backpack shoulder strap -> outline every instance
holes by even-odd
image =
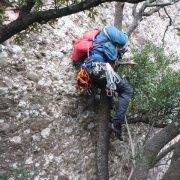
[[[111,39],[106,30],[106,26],[105,28],[104,26],[103,31],[107,38],[111,41]]]

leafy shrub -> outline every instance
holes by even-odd
[[[168,120],[172,119],[172,115],[174,110],[179,107],[180,91],[180,71],[175,71],[169,66],[178,62],[178,58],[172,55],[170,56],[165,55],[164,49],[158,47],[151,43],[148,43],[141,51],[136,49],[132,50],[132,57],[133,61],[137,63],[138,65],[132,68],[128,68],[120,67],[119,70],[120,74],[129,77],[129,80],[135,89],[135,95],[131,103],[129,110],[129,115],[133,114],[137,114],[138,116],[147,115],[152,118],[158,116],[162,120]]]
[[[21,168],[17,169],[12,169],[10,170],[10,174],[8,175],[0,175],[0,180],[6,180],[10,179],[10,177],[16,180],[27,180],[31,179],[31,177],[30,173],[27,169]]]

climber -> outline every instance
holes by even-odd
[[[119,101],[118,108],[116,114],[109,122],[109,128],[114,132],[116,137],[120,140],[122,140],[122,132],[121,128],[125,118],[125,114],[129,103],[133,95],[133,88],[125,78],[121,78],[114,70],[112,67],[122,56],[126,51],[125,47],[128,41],[128,37],[126,33],[117,29],[116,27],[112,26],[105,26],[96,36],[93,42],[93,47],[89,53],[88,58],[87,57],[81,66],[82,68],[87,70],[90,75],[92,82],[96,84],[103,82],[103,79],[105,79],[105,84],[103,84],[103,87],[106,88],[107,94],[108,96],[112,96],[112,94],[115,90],[118,94]]]

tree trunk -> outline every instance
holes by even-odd
[[[115,5],[115,13],[114,24],[117,28],[121,30],[122,28],[123,13],[124,3],[117,2]]]
[[[105,90],[101,90],[101,97],[99,107],[99,114],[98,112],[99,118],[99,126],[98,133],[97,152],[97,160],[98,176],[98,180],[108,180],[109,178],[108,162],[109,146],[109,136],[108,123],[110,116],[109,100],[106,94],[106,92]]]
[[[152,138],[147,141],[145,145],[144,150],[141,156],[142,158],[138,161],[131,178],[131,180],[137,180],[142,179],[140,180],[145,180],[147,179],[149,170],[152,166],[153,163],[154,165],[154,162],[158,154],[163,147],[169,142],[173,139],[179,134],[180,124],[180,113],[179,113],[176,118],[176,120],[166,127],[164,128],[153,136]]]
[[[169,168],[164,175],[162,179],[163,180],[179,180],[180,178],[180,139],[179,142],[176,144],[173,155],[171,159],[171,163]]]

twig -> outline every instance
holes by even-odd
[[[162,41],[163,42],[162,46],[164,47],[165,41],[165,37],[167,32],[169,28],[172,24],[173,20],[172,22],[172,19],[168,13],[165,7],[164,8],[163,7],[164,11],[169,19],[169,21],[168,25],[167,25],[165,30],[164,33]]]
[[[154,122],[149,125],[151,125],[150,128],[149,128],[144,140],[143,145],[144,146],[150,134],[150,131],[151,133],[153,126],[154,128],[155,121],[152,121]]]
[[[127,121],[126,116],[125,118],[126,128],[127,128],[129,139],[131,149],[132,155],[133,161],[132,159],[133,163],[133,168],[132,166],[131,171],[129,175],[128,180],[130,180],[134,170],[135,162],[135,149],[134,145],[130,131]]]
[[[179,0],[175,0],[177,1],[174,1],[166,3],[152,4],[146,5],[149,7],[163,7],[172,5],[178,2],[179,2]]]
[[[134,170],[133,166],[131,169],[131,171],[127,180],[130,180]]]
[[[128,131],[129,141],[131,149],[133,160],[133,164],[135,167],[135,149],[134,145],[130,131],[129,126],[127,122],[127,120],[125,116],[125,120],[127,131]]]

